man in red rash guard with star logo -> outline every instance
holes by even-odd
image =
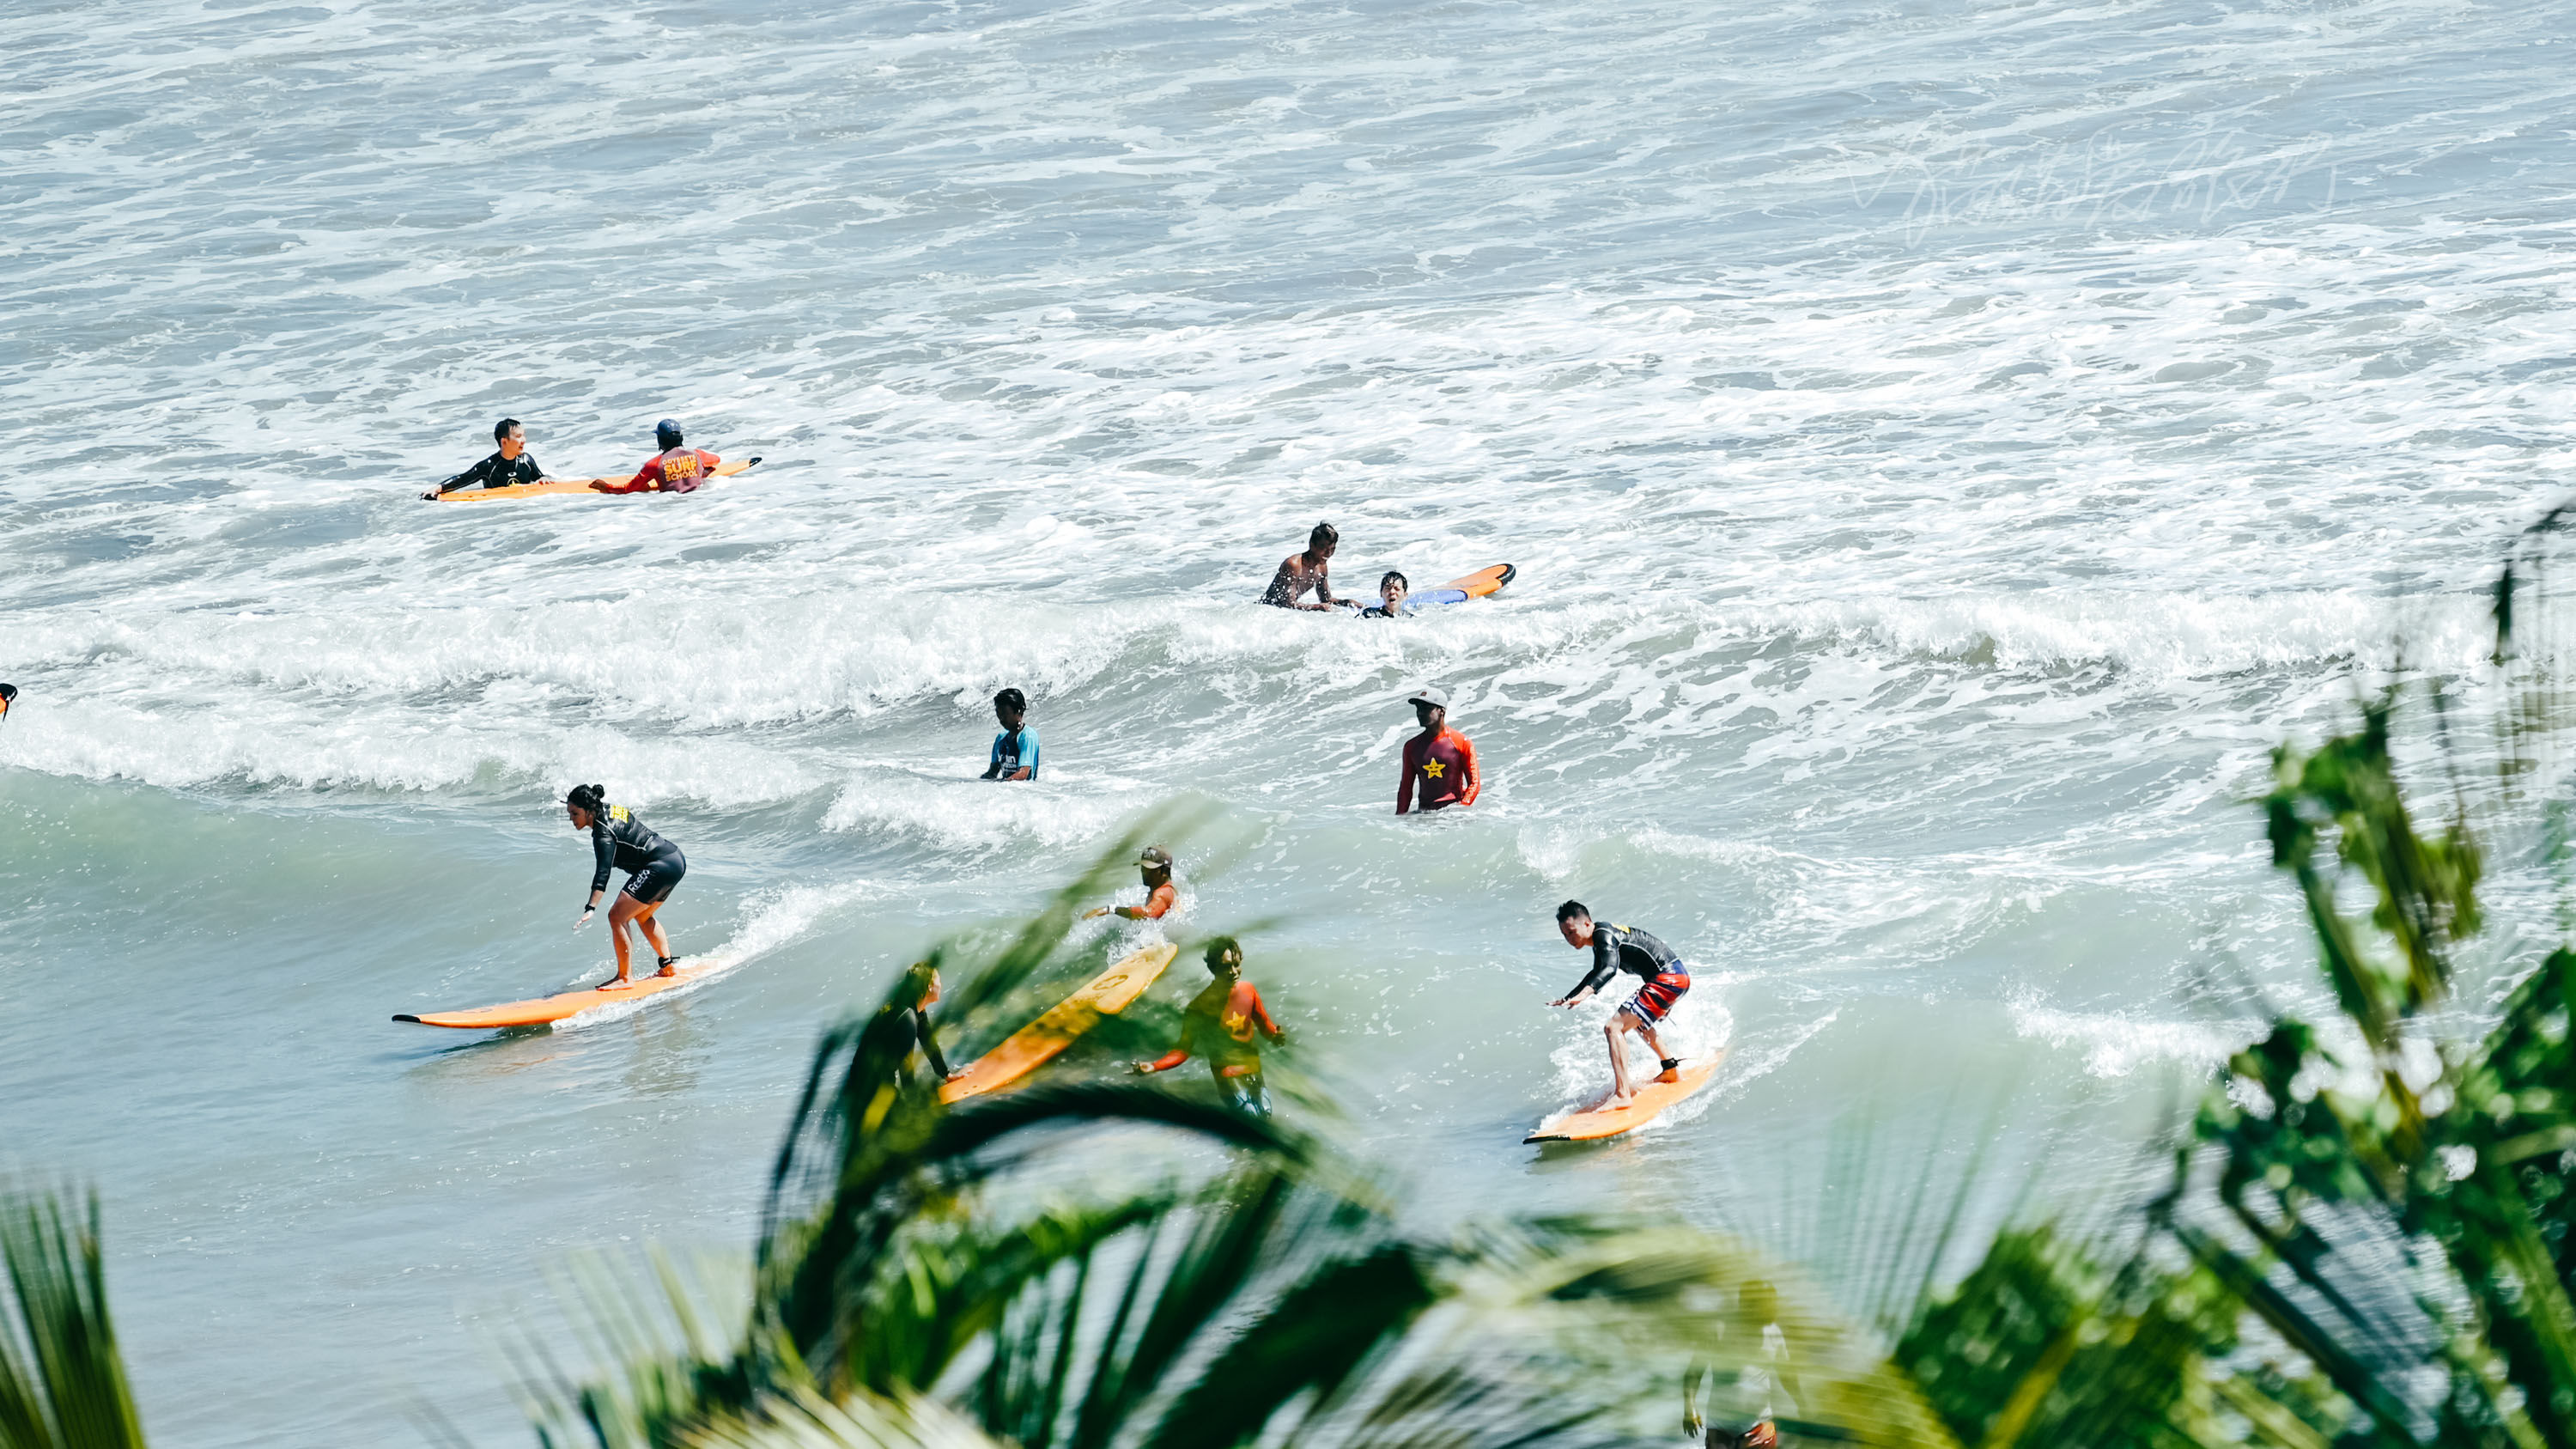
[[[1426,686],[1409,697],[1424,731],[1405,743],[1396,812],[1400,815],[1414,810],[1418,785],[1420,809],[1425,812],[1473,803],[1482,788],[1472,742],[1446,724],[1447,696],[1443,690]]]
[[[603,486],[598,491],[624,493],[647,491],[690,493],[710,479],[721,460],[715,453],[685,447],[682,426],[674,419],[663,419],[656,427],[656,440],[663,451],[647,461],[633,479],[621,486]]]

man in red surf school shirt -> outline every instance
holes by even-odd
[[[1446,725],[1447,694],[1436,687],[1424,687],[1409,697],[1424,731],[1405,742],[1396,813],[1402,815],[1414,809],[1418,787],[1420,809],[1427,811],[1472,804],[1482,788],[1473,746],[1466,737]]]
[[[618,493],[657,491],[684,493],[693,491],[711,478],[721,459],[714,453],[685,447],[682,427],[675,419],[664,419],[656,425],[656,441],[663,451],[647,461],[633,479],[621,486],[603,486],[600,491]]]

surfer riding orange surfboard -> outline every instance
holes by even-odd
[[[609,922],[617,975],[596,989],[607,991],[626,987],[630,982],[628,927],[638,925],[657,955],[660,977],[675,977],[677,958],[655,916],[686,872],[686,861],[679,848],[644,825],[629,809],[606,802],[603,785],[575,785],[563,802],[574,829],[590,834],[595,856],[595,871],[586,905],[573,929],[586,927],[603,896],[612,868],[631,872],[612,908]]]
[[[1593,965],[1574,990],[1550,1005],[1569,1008],[1589,998],[1620,971],[1646,978],[1635,996],[1604,1027],[1614,1079],[1612,1102],[1623,1104],[1635,1097],[1622,1040],[1624,1032],[1638,1033],[1660,1060],[1661,1071],[1654,1081],[1667,1084],[1679,1082],[1681,1062],[1666,1050],[1655,1029],[1691,986],[1687,963],[1656,937],[1637,928],[1595,922],[1588,906],[1570,899],[1558,908],[1555,919],[1569,946],[1593,952]]]

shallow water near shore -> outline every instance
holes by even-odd
[[[2030,1169],[2086,1200],[2146,1192],[2163,1166],[2142,1144],[2271,1003],[2320,1005],[2304,929],[2247,808],[2275,743],[2338,726],[2364,671],[2475,676],[2500,546],[2564,488],[2576,311],[2563,8],[2392,0],[2238,7],[2156,0],[2088,6],[946,5],[571,10],[563,5],[21,5],[0,164],[10,263],[0,522],[0,674],[26,691],[0,737],[0,1161],[101,1187],[119,1319],[154,1442],[187,1447],[401,1442],[416,1401],[489,1443],[519,1432],[492,1343],[584,1243],[740,1246],[815,1035],[942,935],[1023,915],[1144,812],[1188,796],[1212,815],[1184,852],[1185,936],[1252,923],[1249,969],[1417,1216],[1596,1209],[1719,1221],[1830,1264],[1887,1235],[1918,1161],[1960,1162],[1991,1129],[2007,1195]],[[1522,1146],[1530,1125],[1606,1083],[1597,1008],[1547,1010],[1582,968],[1549,924],[1568,895],[1671,940],[1698,968],[1677,1035],[1732,1054],[1717,1087],[1634,1139],[1576,1151]],[[553,800],[597,780],[689,853],[667,924],[680,948],[736,963],[705,987],[549,1032],[446,1035],[387,1017],[540,995],[605,975],[601,928],[570,935],[589,861]],[[663,415],[755,472],[689,497],[426,506],[416,493],[481,456],[503,412],[555,472],[631,470]],[[1339,525],[1342,586],[1519,565],[1507,594],[1383,627],[1248,603],[1319,517]],[[1391,815],[1408,688],[1442,683],[1490,776],[1472,813]],[[1026,690],[1048,769],[1032,786],[976,783],[999,686]]]

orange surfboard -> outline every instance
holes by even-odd
[[[586,1011],[661,994],[715,973],[715,967],[684,962],[675,976],[641,975],[622,988],[607,990],[585,988],[547,997],[455,1012],[393,1015],[393,1021],[452,1028],[485,1029],[532,1026],[560,1021]]]
[[[1587,1107],[1547,1117],[1524,1141],[1528,1143],[1595,1140],[1621,1134],[1650,1122],[1666,1110],[1707,1087],[1728,1053],[1722,1048],[1712,1056],[1682,1062],[1677,1083],[1639,1082],[1630,1104],[1613,1106],[1607,1093]]]
[[[437,495],[433,501],[478,501],[523,498],[543,495],[592,494],[607,496],[633,496],[606,492],[610,487],[623,485],[632,474],[625,477],[546,481],[500,488],[466,488]],[[758,455],[748,459],[721,463],[710,474],[710,479],[734,476],[762,461]]]
[[[1054,1058],[1105,1015],[1116,1014],[1142,994],[1163,973],[1177,953],[1177,946],[1162,942],[1142,949],[1119,961],[968,1067],[962,1076],[941,1086],[941,1100],[949,1103],[1004,1088]]]
[[[1497,592],[1511,583],[1516,574],[1516,566],[1508,563],[1496,565],[1439,586],[1444,590],[1456,590],[1471,598],[1487,596]]]

